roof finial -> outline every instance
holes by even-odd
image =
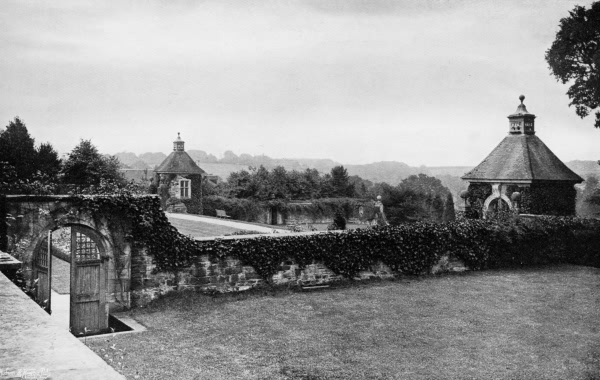
[[[525,98],[525,96],[524,95],[520,95],[519,98],[521,102],[522,105]]]
[[[180,132],[178,132],[178,139],[180,139]]]

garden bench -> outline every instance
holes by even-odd
[[[225,210],[220,210],[216,209],[216,216],[220,218],[229,218],[231,217],[227,215]]]

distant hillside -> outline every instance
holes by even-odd
[[[140,155],[139,154],[139,159],[144,162],[152,168],[153,168],[163,162],[163,161],[168,156],[161,152],[151,153],[147,152],[149,153],[144,153]]]
[[[595,176],[600,179],[600,166],[597,161],[585,161],[575,160],[573,161],[565,162],[566,166],[568,167],[584,179],[584,180],[591,176]]]
[[[408,166],[407,164],[401,162],[391,161],[383,161],[374,163],[362,165],[343,165],[347,170],[349,175],[355,175],[373,182],[386,182],[394,186],[400,183],[401,180],[413,174],[418,174],[423,172],[417,168]]]
[[[425,174],[432,176],[447,175],[461,177],[469,171],[475,167],[473,166],[448,166],[446,167],[443,166],[439,167],[422,167],[426,170]]]
[[[233,164],[211,163],[199,163],[200,167],[209,174],[216,175],[223,180],[227,180],[229,174],[233,172],[237,172],[243,170],[248,170],[248,165]]]
[[[303,171],[309,168],[316,169],[322,173],[329,173],[333,167],[344,164],[328,159],[305,159],[273,158],[263,155],[252,156],[244,153],[239,156],[230,151],[225,152],[224,157],[219,159],[212,154],[208,154],[201,150],[189,150],[188,153],[207,173],[217,175],[225,181],[231,172],[243,170],[247,170],[249,166],[257,167],[262,165],[269,169],[282,165],[287,170],[296,170]],[[361,165],[344,165],[350,175],[356,175],[364,179],[374,182],[385,182],[395,186],[409,176],[421,173],[439,178],[445,186],[449,188],[455,196],[467,187],[467,183],[459,178],[474,167],[468,166],[425,166],[413,167],[401,162],[393,161],[383,161]],[[168,155],[160,152],[142,154],[138,156],[130,152],[120,152],[115,155],[120,159],[122,163],[133,169],[140,169],[153,168],[161,163]],[[585,179],[593,174],[600,179],[600,167],[596,161],[584,161],[576,160],[564,163],[572,170]]]

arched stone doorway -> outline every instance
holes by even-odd
[[[492,193],[485,201],[483,205],[482,212],[484,218],[487,218],[498,213],[498,212],[512,210],[512,203],[506,195],[506,185],[498,183],[494,183],[492,186]]]
[[[69,329],[75,335],[91,335],[106,332],[108,328],[108,314],[109,310],[107,301],[108,275],[108,264],[111,248],[109,242],[97,230],[81,224],[68,224],[59,227],[63,229],[68,228],[70,232],[70,240],[68,256],[70,266],[69,319]],[[52,231],[58,230],[59,226],[50,229],[40,238],[34,251],[32,263],[32,271],[33,279],[37,281],[37,296],[38,302],[51,299],[52,263]]]
[[[485,217],[487,218],[491,218],[501,213],[509,211],[511,208],[510,204],[506,202],[503,198],[494,198],[489,204],[485,212]]]

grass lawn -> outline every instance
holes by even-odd
[[[235,232],[242,231],[242,229],[208,223],[197,221],[192,221],[174,218],[169,218],[169,222],[178,229],[178,231],[184,235],[190,235],[194,237],[205,237],[222,236],[226,234],[230,234]]]
[[[52,289],[60,294],[70,294],[70,263],[67,262],[57,257],[52,256]]]
[[[131,316],[149,328],[147,332],[87,342],[98,353],[112,345],[125,350],[124,368],[119,370],[130,379],[557,379],[600,379],[600,269],[572,266],[557,266],[531,269],[492,271],[364,284],[310,293],[277,292],[263,296],[244,294],[213,298],[193,293],[181,293],[157,301],[148,308],[131,311]]]

